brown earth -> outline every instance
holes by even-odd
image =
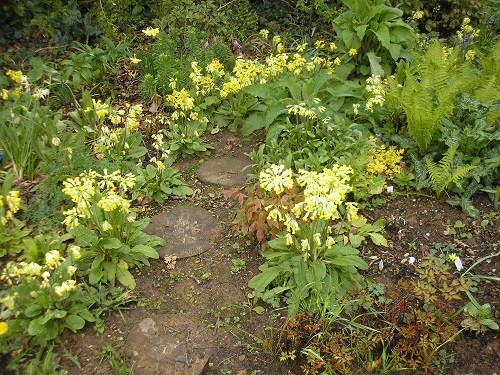
[[[81,369],[65,359],[64,366],[72,374],[115,374],[109,363],[98,354],[105,345],[111,345],[117,349],[127,366],[133,369],[137,361],[136,354],[127,347],[129,332],[137,329],[137,324],[148,317],[162,315],[193,322],[206,328],[206,337],[197,339],[198,345],[205,346],[210,355],[203,374],[237,374],[241,375],[260,374],[272,375],[301,374],[298,365],[279,361],[277,355],[271,353],[269,346],[271,335],[269,327],[281,326],[285,310],[273,310],[267,305],[264,314],[258,315],[252,309],[256,303],[247,297],[250,291],[247,286],[249,279],[257,273],[262,261],[257,244],[233,232],[231,223],[236,207],[235,202],[223,199],[224,188],[200,183],[194,173],[200,162],[194,159],[183,159],[179,164],[187,180],[197,193],[182,203],[198,205],[210,211],[223,228],[221,240],[201,255],[178,260],[174,267],[160,259],[137,272],[137,286],[132,295],[139,302],[133,302],[119,313],[114,313],[106,317],[105,334],[97,335],[91,326],[76,334],[65,334],[63,338],[64,345],[80,361]],[[363,256],[371,262],[367,274],[393,287],[400,277],[413,273],[407,262],[409,256],[415,257],[417,262],[437,243],[454,245],[460,253],[466,267],[481,257],[497,251],[500,240],[498,222],[483,229],[478,221],[470,221],[457,209],[446,204],[443,200],[419,194],[389,196],[383,206],[365,211],[366,216],[373,219],[383,216],[388,222],[385,235],[391,244],[389,248],[365,247]],[[483,335],[465,334],[447,348],[449,353],[454,354],[455,362],[447,367],[444,373],[456,375],[500,373],[500,342],[498,333],[491,331]],[[226,132],[211,137],[216,150],[210,157],[225,155],[243,155],[258,144],[254,141],[244,141]],[[476,296],[481,303],[489,302],[497,312],[500,305],[499,291],[496,284],[484,283],[481,287],[481,293]],[[447,233],[446,221],[452,224],[459,219],[467,226],[461,231],[473,234],[471,239]],[[497,257],[489,262],[485,262],[475,271],[479,274],[498,274],[500,263]],[[174,200],[161,206],[145,207],[148,215],[164,211],[180,203]],[[476,203],[483,213],[493,211],[492,203],[485,197],[480,197]],[[380,258],[384,264],[383,270],[379,270]]]

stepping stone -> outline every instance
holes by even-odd
[[[134,327],[130,331],[125,341],[128,354],[134,358],[134,374],[139,375],[202,375],[210,356],[210,338],[214,335],[205,326],[184,316],[157,315],[143,319]]]
[[[253,171],[249,168],[242,170],[246,167],[252,164],[251,158],[245,157],[221,156],[221,157],[211,158],[207,160],[198,168],[197,173],[199,180],[205,183],[224,186],[225,187],[235,187],[245,185],[247,181],[247,175]]]
[[[201,207],[195,206],[176,206],[170,210],[159,214],[153,217],[145,231],[149,234],[160,236],[166,241],[166,245],[158,251],[161,257],[169,255],[175,256],[179,259],[185,258],[201,254],[211,248],[218,240],[222,232],[222,228],[209,211]]]

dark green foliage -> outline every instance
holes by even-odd
[[[150,98],[155,93],[162,95],[172,92],[169,84],[171,79],[176,79],[178,88],[190,87],[191,62],[196,61],[201,69],[216,58],[224,65],[226,71],[231,71],[234,64],[234,57],[229,46],[226,41],[198,30],[190,26],[184,33],[177,31],[158,35],[156,42],[147,53],[138,55],[143,61],[138,65],[144,75],[139,87],[142,97]]]
[[[59,43],[66,43],[71,40],[85,40],[96,36],[101,32],[95,25],[87,8],[87,2],[72,0],[67,1],[59,0],[5,0],[0,6],[0,12],[2,15],[2,23],[0,26],[0,44],[10,42],[14,39],[25,38],[32,40],[49,40]]]
[[[418,20],[421,31],[426,32],[434,31],[439,32],[441,36],[451,36],[460,26],[463,18],[467,17],[477,23],[480,10],[489,4],[494,4],[493,0],[413,0],[402,0],[396,1],[392,0],[392,4],[399,4],[400,8],[410,17],[415,11],[419,10],[424,12],[423,18]]]

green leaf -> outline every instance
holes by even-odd
[[[155,249],[150,246],[144,245],[137,245],[132,248],[131,252],[134,253],[138,253],[150,258],[158,259],[159,258],[159,254],[158,253]]]
[[[65,319],[65,323],[68,328],[74,332],[83,328],[85,324],[85,320],[81,317],[75,314],[70,314],[72,315],[68,315]]]
[[[347,267],[352,266],[362,270],[364,270],[368,269],[368,266],[364,260],[357,256],[347,256],[338,258],[330,260],[330,264],[342,267]]]
[[[117,249],[121,247],[122,246],[122,242],[117,238],[104,238],[99,241],[99,246],[105,249]]]
[[[349,236],[349,241],[351,245],[355,248],[357,248],[360,246],[364,239],[364,237],[360,235],[350,233]]]
[[[253,311],[258,314],[261,315],[265,312],[265,311],[264,307],[261,306],[257,306],[253,308]]]
[[[253,113],[246,119],[245,119],[243,124],[241,130],[243,136],[247,136],[253,133],[254,131],[266,128],[267,127],[266,122],[265,115],[264,113],[256,112],[257,113]]]
[[[391,45],[389,28],[388,28],[386,24],[380,24],[377,30],[374,31],[374,32],[382,45],[384,48],[389,49]],[[393,59],[397,60],[398,55],[395,59],[393,55]]]
[[[277,266],[275,267],[268,267],[264,269],[261,273],[255,276],[249,281],[248,286],[253,289],[257,291],[262,292],[267,288],[269,284],[271,284],[282,271],[282,266]]]
[[[388,245],[387,241],[381,234],[377,233],[369,233],[370,236],[372,241],[375,245],[380,246],[388,247]]]
[[[132,274],[126,269],[125,268],[117,267],[116,277],[121,284],[130,289],[134,289],[136,287],[136,283],[134,278]]]
[[[371,73],[373,75],[377,75],[381,77],[384,77],[385,73],[380,63],[382,59],[373,52],[372,53],[371,51],[366,54],[368,58],[370,63]]]

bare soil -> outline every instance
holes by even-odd
[[[252,310],[254,301],[246,297],[250,291],[247,286],[249,279],[258,273],[258,268],[262,263],[258,245],[234,232],[232,221],[237,205],[223,198],[224,188],[203,184],[195,178],[195,170],[200,163],[199,159],[184,159],[178,164],[195,193],[187,202],[201,206],[213,213],[222,226],[224,235],[220,242],[203,254],[177,261],[173,270],[161,259],[137,272],[137,286],[132,295],[139,302],[132,302],[125,309],[106,317],[106,328],[104,334],[98,335],[91,326],[76,334],[64,334],[63,344],[80,361],[81,369],[65,359],[64,364],[71,374],[115,374],[109,363],[99,353],[104,345],[113,345],[129,368],[134,368],[135,358],[125,345],[127,333],[134,329],[139,321],[149,316],[163,314],[182,315],[189,321],[196,321],[206,326],[209,334],[204,341],[212,354],[203,374],[261,374],[272,375],[301,374],[298,363],[280,362],[269,346],[272,336],[269,327],[281,326],[286,310],[273,310],[267,305],[264,314],[258,315]],[[483,229],[478,221],[470,221],[457,209],[436,198],[419,194],[402,195],[392,194],[381,207],[365,210],[365,215],[372,219],[384,216],[388,222],[385,235],[391,244],[389,248],[366,247],[363,252],[370,265],[367,275],[385,282],[388,288],[395,286],[399,278],[413,273],[407,260],[409,256],[415,257],[417,262],[437,243],[456,246],[466,267],[483,256],[491,254],[498,247],[500,239],[498,222]],[[447,367],[443,373],[456,375],[500,373],[500,342],[498,333],[491,331],[483,335],[465,334],[446,348],[454,356],[455,362]],[[224,132],[211,137],[215,151],[210,157],[218,155],[241,155],[250,151],[259,144],[254,140],[243,140]],[[500,306],[500,295],[497,285],[485,282],[476,296],[481,303],[490,303],[497,312]],[[447,233],[447,222],[452,224],[460,219],[467,226],[461,231],[473,234],[471,239]],[[475,273],[498,275],[499,258],[480,264]],[[145,206],[145,214],[150,215],[163,211],[182,202],[170,201],[161,206]],[[483,213],[495,210],[487,197],[479,197],[476,203]],[[243,260],[244,264],[239,271],[233,267],[233,260]],[[385,266],[380,270],[380,259]]]

